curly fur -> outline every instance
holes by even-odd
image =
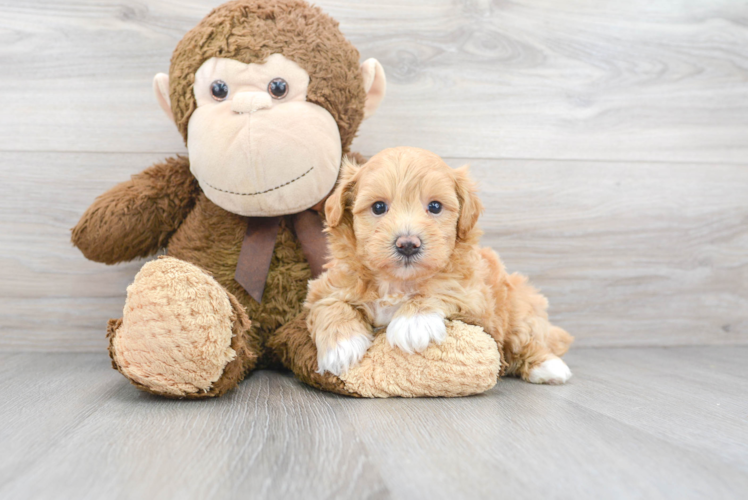
[[[529,380],[530,371],[545,361],[566,352],[573,338],[547,320],[547,299],[529,285],[526,278],[518,274],[508,275],[495,251],[477,246],[482,232],[476,225],[482,206],[466,168],[452,170],[435,154],[415,148],[393,148],[379,153],[362,167],[347,162],[338,187],[325,203],[332,259],[325,274],[310,283],[306,306],[309,310],[308,325],[322,355],[362,327],[350,324],[356,320],[367,327],[388,327],[387,338],[392,327],[404,321],[414,321],[438,314],[449,319],[460,317],[472,318],[489,333],[503,350],[508,372]],[[416,235],[423,248],[414,262],[404,262],[394,249],[396,239],[403,234]],[[376,201],[386,202],[390,208],[384,216],[373,215],[371,208]],[[444,210],[436,216],[427,212],[430,201],[441,201]],[[396,309],[393,317],[381,320],[381,308]],[[406,350],[411,349],[408,339],[398,335]]]

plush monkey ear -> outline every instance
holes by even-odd
[[[325,217],[328,227],[337,227],[343,217],[345,210],[348,197],[355,184],[355,179],[360,167],[346,156],[343,158],[340,177],[336,187],[325,203]]]
[[[460,212],[457,227],[458,239],[465,239],[474,228],[480,215],[485,208],[477,195],[477,188],[476,184],[469,175],[469,167],[466,165],[455,170],[456,191],[460,202]]]
[[[368,118],[373,115],[381,103],[385,95],[386,89],[386,77],[382,66],[375,58],[370,58],[363,62],[360,69],[364,80],[364,89],[366,93],[366,97],[364,109],[364,119]]]
[[[172,122],[174,121],[174,116],[170,105],[169,88],[169,75],[162,73],[158,73],[154,78],[153,83],[153,87],[156,98],[161,108]]]

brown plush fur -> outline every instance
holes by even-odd
[[[169,255],[194,264],[209,273],[237,299],[252,319],[252,327],[250,331],[251,346],[262,359],[262,365],[268,364],[272,358],[263,357],[265,340],[275,330],[297,316],[301,311],[311,273],[298,241],[285,218],[282,220],[273,254],[262,304],[258,304],[233,278],[247,224],[247,219],[224,210],[213,203],[197,188],[193,189],[191,183],[181,183],[190,188],[180,192],[169,180],[190,177],[188,161],[184,158],[155,165],[102,195],[84,214],[72,233],[72,240],[89,259],[110,264],[152,254],[165,246]],[[174,215],[175,222],[169,225],[166,221],[169,214]],[[183,206],[192,209],[183,215]]]
[[[448,321],[446,326],[449,333],[441,345],[432,344],[420,355],[411,355],[387,343],[384,334],[377,337],[361,362],[340,376],[348,391],[355,391],[365,397],[459,397],[483,392],[493,387],[497,383],[500,364],[500,355],[492,338],[481,327],[468,325],[459,321]]]
[[[238,359],[240,367],[253,365],[257,355],[235,351],[230,345],[241,339],[240,347],[249,347],[246,333],[250,325],[242,306],[217,282],[198,267],[178,259],[163,256],[144,265],[127,290],[127,298],[122,322],[110,339],[110,346],[119,370],[131,380],[150,387],[153,392],[175,395],[206,393],[217,388]]]
[[[326,273],[311,283],[307,302],[310,312],[308,323],[320,352],[334,348],[340,342],[371,331],[377,322],[382,302],[397,309],[394,318],[437,313],[443,318],[468,317],[476,320],[504,351],[509,373],[528,379],[530,371],[541,363],[566,352],[573,338],[564,331],[550,324],[547,317],[547,301],[518,274],[508,275],[495,251],[477,246],[482,233],[475,224],[483,208],[465,168],[452,170],[437,155],[415,148],[395,148],[379,153],[361,168],[347,162],[338,187],[325,203],[332,258]],[[414,262],[406,262],[393,250],[396,239],[405,233],[417,236],[423,249]],[[378,201],[386,202],[389,208],[385,215],[372,214],[372,205]],[[430,201],[440,201],[444,209],[437,216],[427,211]]]
[[[91,260],[111,264],[148,256],[166,247],[169,255],[196,265],[215,279],[252,320],[251,328],[242,330],[241,350],[252,363],[229,362],[223,377],[207,392],[189,397],[218,395],[234,385],[254,366],[278,366],[279,358],[265,346],[268,339],[301,312],[311,271],[288,220],[282,220],[273,254],[262,304],[256,303],[233,278],[247,223],[246,219],[222,209],[206,198],[190,170],[188,158],[176,157],[155,165],[97,198],[72,231],[72,242]],[[246,63],[262,63],[270,54],[280,53],[299,64],[310,76],[307,99],[331,112],[339,127],[343,151],[347,152],[364,114],[365,93],[359,66],[359,53],[343,36],[336,21],[302,0],[240,0],[219,6],[186,35],[175,49],[170,70],[170,93],[172,109],[178,127],[186,142],[189,119],[196,107],[193,89],[195,71],[210,57],[230,58]],[[120,322],[110,323],[110,342],[117,334]],[[333,391],[339,381],[328,384]],[[307,368],[304,364],[299,370],[302,375]],[[117,366],[116,354],[112,352],[113,362]],[[297,342],[286,335],[283,340]]]
[[[108,264],[113,264],[152,255],[165,246],[195,205],[195,201],[200,191],[197,181],[190,172],[187,158],[178,156],[152,166],[129,180],[116,186],[97,198],[84,214],[72,232],[72,242],[88,259]]]
[[[227,212],[211,202],[197,188],[190,197],[181,192],[172,190],[168,178],[183,178],[189,171],[188,161],[181,159],[154,166],[99,198],[108,200],[109,205],[97,202],[86,212],[73,232],[73,243],[89,245],[89,258],[111,263],[126,259],[128,254],[122,253],[117,245],[102,253],[93,252],[98,248],[110,248],[95,242],[119,241],[122,248],[133,248],[144,236],[130,228],[150,228],[155,226],[141,222],[164,216],[153,212],[155,199],[157,207],[192,206],[191,210],[175,231],[160,231],[160,240],[168,245],[168,255],[194,264],[216,279],[225,290],[237,314],[234,324],[235,334],[231,346],[238,356],[226,366],[223,376],[207,392],[189,393],[176,396],[130,380],[137,388],[166,397],[200,398],[220,396],[238,384],[248,372],[255,368],[281,365],[293,371],[300,380],[316,388],[350,396],[359,396],[366,380],[373,380],[366,370],[356,372],[349,387],[339,377],[317,374],[317,351],[306,326],[306,315],[301,313],[311,272],[292,229],[284,217],[277,238],[262,304],[255,302],[233,278],[246,226],[246,219]],[[454,384],[444,384],[443,393],[436,392],[433,381],[425,380],[421,386],[424,392],[407,393],[403,388],[396,390],[398,377],[409,378],[402,367],[389,379],[379,376],[367,391],[368,396],[381,396],[388,386],[392,392],[387,395],[454,395]],[[110,320],[108,332],[113,367],[121,371],[112,343],[123,320]],[[126,201],[139,200],[143,202],[136,210],[114,211],[111,207],[133,207],[122,202],[123,196]],[[467,393],[480,392],[489,387],[483,385],[462,388]],[[143,255],[157,251],[156,244],[140,248]],[[152,179],[150,183],[136,183],[134,179]],[[246,327],[247,314],[252,320],[250,328]],[[363,163],[364,158],[355,153],[354,158]],[[89,232],[90,227],[98,227],[97,233]],[[154,192],[154,186],[161,190],[161,196]],[[464,316],[466,322],[476,323]],[[379,371],[375,365],[370,371]]]
[[[175,394],[157,390],[152,387],[141,384],[126,375],[119,362],[117,352],[114,348],[114,341],[122,324],[122,319],[110,319],[106,333],[109,340],[109,345],[108,349],[113,368],[121,372],[135,386],[140,389],[153,394],[169,398],[177,398],[198,399],[221,396],[237,385],[257,364],[257,356],[252,348],[249,336],[250,322],[241,304],[232,295],[227,294],[232,306],[233,312],[230,318],[233,325],[233,334],[230,346],[236,354],[235,358],[226,365],[220,378],[212,384],[211,389],[205,392]]]
[[[196,70],[210,57],[230,58],[245,63],[262,63],[270,54],[279,53],[299,64],[311,76],[306,100],[324,107],[338,123],[344,154],[348,151],[362,119],[365,99],[362,76],[359,70],[359,52],[339,31],[337,22],[317,7],[300,0],[240,0],[220,5],[184,36],[174,51],[170,69],[170,98],[175,121],[186,143],[188,123],[196,104],[192,88]]]
[[[171,240],[168,249],[169,255],[197,265],[216,278],[245,308],[252,321],[250,333],[252,344],[261,354],[260,366],[272,365],[274,360],[270,352],[265,351],[264,344],[269,336],[300,313],[307,289],[306,283],[311,277],[311,270],[303,255],[300,243],[290,228],[287,218],[282,219],[271,261],[262,303],[258,303],[235,281],[234,276],[243,238],[246,231],[246,219],[221,209],[201,194],[194,209]]]
[[[277,355],[284,366],[292,370],[298,379],[313,387],[343,395],[354,396],[360,396],[357,392],[346,388],[345,382],[330,374],[320,375],[317,371],[317,352],[306,325],[306,311],[287,324],[280,328],[276,334],[270,338],[268,344]]]
[[[188,159],[179,156],[155,165],[100,196],[84,214],[72,233],[72,241],[89,259],[110,264],[148,256],[166,247],[169,256],[193,265],[188,278],[205,287],[204,273],[212,277],[231,302],[233,335],[230,346],[237,356],[226,363],[223,373],[209,388],[176,396],[193,398],[218,396],[233,387],[253,368],[282,365],[294,371],[300,379],[316,387],[343,394],[358,395],[337,377],[316,375],[316,349],[300,315],[311,271],[287,217],[282,220],[274,249],[262,303],[256,303],[234,279],[238,257],[247,228],[247,219],[220,208],[205,196],[191,172]],[[347,152],[364,114],[365,95],[357,51],[341,34],[335,21],[301,0],[243,0],[219,6],[185,36],[174,51],[170,72],[170,97],[173,114],[180,132],[186,140],[189,120],[196,106],[193,90],[195,71],[210,57],[232,58],[245,63],[262,63],[271,53],[280,53],[299,64],[310,76],[307,99],[329,111],[340,129],[342,151]],[[127,376],[128,370],[114,344],[128,343],[126,324],[120,319],[109,323],[110,353],[114,367]],[[169,345],[145,327],[132,336],[142,342],[149,337],[151,344],[141,348],[143,352]],[[174,398],[174,391],[156,390],[153,386],[133,381],[140,389]],[[202,321],[210,312],[200,311],[203,305],[195,301],[195,313]],[[157,317],[159,305],[155,299],[150,306]],[[187,359],[185,363],[199,364],[201,359]],[[167,352],[156,360],[170,359]],[[199,295],[205,290],[194,290]]]

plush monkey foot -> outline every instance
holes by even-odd
[[[447,325],[447,336],[440,346],[432,342],[422,353],[408,354],[399,348],[391,346],[384,335],[378,335],[360,363],[341,376],[346,388],[365,397],[437,397],[448,397],[465,396],[485,392],[496,384],[500,368],[500,355],[495,341],[479,327],[468,325],[459,321],[449,321]]]
[[[114,367],[139,388],[162,396],[180,398],[195,398],[219,396],[237,385],[248,371],[255,366],[257,357],[250,346],[249,332],[250,322],[238,301],[210,276],[194,265],[174,258],[163,257],[144,265],[127,290],[127,298],[122,319],[109,321],[108,336],[110,340],[109,351]]]
[[[377,336],[361,362],[339,377],[326,372],[323,376],[316,372],[317,362],[316,347],[307,330],[304,314],[280,329],[270,343],[286,367],[292,370],[300,380],[315,387],[333,392],[354,396],[376,398],[397,397],[451,397],[472,395],[484,392],[496,384],[500,369],[500,355],[496,342],[479,327],[456,321],[447,321],[447,335],[444,341],[439,345],[433,343],[421,353],[408,354],[396,347],[391,346],[382,332]]]

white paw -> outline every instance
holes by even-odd
[[[402,350],[410,354],[424,351],[432,340],[437,344],[441,344],[446,337],[446,328],[443,316],[437,313],[430,313],[428,314],[419,314],[411,316],[399,316],[393,319],[388,325],[386,335],[391,346],[398,347]]]
[[[356,364],[362,359],[372,342],[371,338],[366,335],[357,335],[337,343],[336,347],[324,353],[318,352],[318,369],[317,373],[323,374],[327,371],[337,376],[345,372],[352,366]]]
[[[564,361],[559,358],[552,358],[545,361],[530,371],[529,380],[531,383],[556,385],[563,384],[572,377],[572,373]]]

